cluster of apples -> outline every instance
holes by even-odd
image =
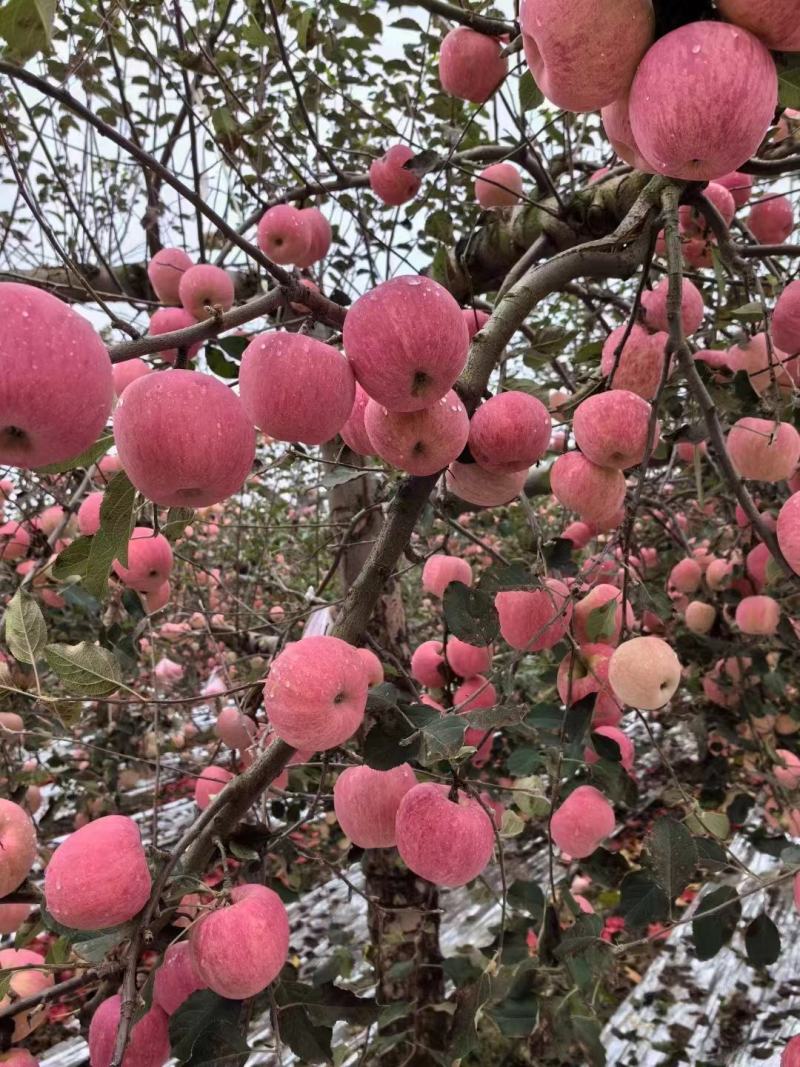
[[[800,51],[800,37],[795,0],[719,0],[718,7],[725,21],[692,21],[655,40],[655,15],[652,0],[610,0],[599,15],[593,0],[524,0],[519,13],[527,62],[542,92],[556,105],[575,112],[601,110],[606,133],[619,156],[639,170],[687,180],[716,180],[741,166],[757,150],[771,124],[777,100],[777,71],[770,51]]]

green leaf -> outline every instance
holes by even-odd
[[[800,109],[800,63],[795,55],[790,55],[778,68],[779,101],[781,105],[787,108]]]
[[[161,528],[160,532],[172,543],[182,536],[186,528],[193,520],[195,514],[194,509],[186,507],[173,507],[169,509],[166,522]]]
[[[425,757],[423,761],[427,764],[436,762],[441,759],[450,759],[455,757],[463,746],[466,727],[465,717],[454,714],[438,716],[422,729],[422,738],[425,749]]]
[[[216,375],[221,378],[229,380],[234,380],[238,378],[240,369],[238,364],[228,359],[222,349],[213,344],[207,344],[205,351],[206,362],[210,370]]]
[[[105,434],[81,454],[73,459],[47,465],[36,469],[38,474],[53,474],[80,469],[84,469],[90,467],[108,451],[114,442],[113,434]]]
[[[91,546],[92,536],[80,536],[58,554],[52,569],[53,576],[59,580],[66,580],[72,577],[83,578],[86,573]]]
[[[320,480],[320,484],[325,488],[330,489],[350,482],[364,476],[368,471],[359,469],[348,466],[337,466],[328,469]]]
[[[9,994],[11,980],[14,976],[14,971],[0,971],[0,1000],[3,1000]]]
[[[501,591],[517,590],[535,587],[536,583],[527,565],[522,560],[515,560],[508,564],[494,563],[482,574],[478,582],[478,588],[485,593],[493,595]]]
[[[509,1038],[524,1038],[530,1035],[537,1026],[539,1018],[539,1003],[537,998],[531,994],[523,997],[509,997],[496,1006],[489,1009],[488,1013],[500,1030],[503,1035]]]
[[[53,942],[49,948],[45,959],[47,963],[57,965],[62,965],[69,959],[71,952],[71,945],[69,939],[63,936]]]
[[[543,916],[545,903],[545,897],[543,891],[537,883],[529,881],[517,880],[511,886],[508,892],[508,902],[512,907],[527,912],[535,921],[540,922]]]
[[[692,879],[697,863],[697,850],[692,836],[684,825],[670,818],[661,818],[656,821],[648,841],[648,850],[654,874],[670,901],[674,901]]]
[[[616,626],[616,614],[619,602],[613,598],[605,604],[591,610],[587,618],[586,626],[588,638],[590,643],[601,641],[605,638],[610,638],[614,633]]]
[[[483,646],[491,644],[499,634],[499,621],[493,597],[479,589],[472,589],[460,582],[452,582],[446,587],[443,598],[443,609],[449,632],[461,640],[474,645]]]
[[[730,886],[722,886],[704,896],[692,921],[692,935],[699,960],[712,959],[731,938],[741,915],[741,903],[735,889]]]
[[[40,52],[50,51],[52,46],[52,30],[56,9],[56,0],[9,0],[0,10],[0,35],[8,44],[6,57],[22,64]]]
[[[47,641],[47,627],[42,612],[33,596],[20,588],[9,603],[5,615],[5,637],[11,653],[18,662],[34,664],[43,651]]]
[[[663,921],[669,917],[670,909],[670,902],[663,888],[644,871],[634,871],[625,876],[622,882],[619,909],[621,914],[625,917],[626,925],[633,930],[641,929],[650,923]]]
[[[231,1063],[236,1064],[236,1057],[249,1051],[241,1023],[242,1001],[225,999],[207,989],[193,992],[169,1019],[169,1032],[171,1051],[179,1064],[194,1067],[231,1056]]]
[[[747,926],[745,933],[745,946],[748,960],[753,966],[762,967],[774,964],[780,956],[781,948],[781,941],[778,929],[766,913],[762,912]]]
[[[453,228],[452,217],[449,211],[442,209],[431,212],[426,219],[424,229],[425,233],[433,238],[442,242],[448,244],[453,242]]]
[[[544,100],[544,96],[535,81],[530,71],[527,69],[519,79],[519,98],[521,110],[525,112],[533,110],[540,106]]]
[[[556,957],[564,961],[575,983],[582,988],[589,988],[610,965],[612,958],[612,950],[610,945],[601,939],[603,924],[601,917],[594,914],[582,914],[576,919],[575,923],[564,932],[561,941],[555,953]]]
[[[136,491],[125,472],[121,471],[114,476],[104,494],[100,510],[100,526],[92,538],[83,583],[87,592],[101,599],[106,593],[109,574],[115,559],[126,567],[128,556],[128,546],[133,528]]]
[[[499,705],[494,707],[477,709],[462,716],[470,727],[485,730],[491,730],[519,724],[526,718],[529,709],[521,705],[511,706]]]
[[[113,655],[107,650],[99,646],[84,641],[74,645],[59,643],[47,645],[44,650],[46,659],[50,667],[58,676],[68,691],[76,695],[95,698],[109,695],[117,690],[122,682],[121,671]]]
[[[244,336],[233,335],[216,340],[219,347],[233,360],[240,362],[243,355],[250,342],[250,338]]]

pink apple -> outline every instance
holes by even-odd
[[[259,248],[274,262],[281,265],[295,264],[299,266],[310,265],[307,261],[311,253],[313,238],[313,228],[309,217],[292,205],[282,204],[269,208],[261,218],[257,228],[257,237]]]
[[[729,456],[738,473],[744,478],[770,482],[784,481],[793,474],[800,458],[800,436],[791,423],[749,417],[737,420],[728,433],[726,444]]]
[[[595,729],[593,728],[592,732],[613,742],[618,746],[621,756],[619,761],[622,767],[628,772],[632,772],[635,756],[635,748],[633,743],[623,731],[613,726],[600,726]],[[596,764],[601,758],[594,749],[587,747],[584,751],[584,760],[588,765]]]
[[[552,840],[560,850],[573,858],[581,859],[590,856],[605,838],[613,832],[615,824],[614,810],[603,794],[592,786],[584,785],[574,789],[552,815],[550,829]]]
[[[197,325],[198,320],[184,308],[171,307],[158,309],[151,317],[148,330],[149,336],[157,336]],[[174,365],[178,357],[178,348],[165,348],[156,352],[163,361]],[[193,360],[202,347],[202,342],[197,342],[187,348],[187,357],[189,361]]]
[[[783,1050],[782,1053],[779,1067],[800,1067],[800,1035],[790,1039]],[[798,880],[796,879],[795,886],[796,898],[797,900],[797,890]]]
[[[73,459],[96,441],[110,413],[113,396],[112,368],[107,349],[90,323],[60,300],[41,289],[15,283],[0,283],[0,318],[3,324],[0,355],[3,371],[0,377],[0,465],[29,469]]]
[[[465,714],[473,710],[484,709],[492,707],[497,703],[497,695],[495,687],[484,676],[476,675],[465,680],[455,691],[453,695],[454,707],[458,709],[458,714]]]
[[[191,994],[207,987],[196,971],[191,956],[189,942],[183,941],[167,947],[161,964],[155,972],[152,998],[154,1005],[160,1007],[167,1016],[171,1016]]]
[[[391,411],[409,412],[429,407],[449,391],[465,365],[468,346],[468,332],[460,308],[448,291],[432,280],[419,276],[400,276],[383,283],[361,296],[351,307],[346,318],[343,333],[344,347],[358,380],[371,398]]]
[[[356,650],[365,668],[367,675],[367,680],[369,688],[382,684],[385,678],[384,667],[379,657],[370,648],[362,647]]]
[[[33,904],[4,904],[0,903],[0,934],[7,935],[16,932],[27,919],[32,910]]]
[[[654,289],[643,293],[641,302],[644,310],[645,326],[654,331],[668,331],[667,313],[668,279],[663,279]],[[698,330],[702,324],[705,310],[702,295],[695,285],[687,279],[682,280],[682,290],[681,317],[685,334],[691,334]]]
[[[478,408],[471,421],[469,433],[469,449],[476,462],[484,469],[498,473],[510,473],[527,469],[544,455],[549,443],[552,424],[548,409],[536,398],[520,391],[505,391],[489,399]]]
[[[256,737],[257,729],[255,722],[249,716],[245,715],[234,706],[230,706],[222,709],[217,718],[215,726],[215,732],[222,742],[230,748],[244,750],[250,747]]]
[[[306,227],[310,231],[311,237],[307,255],[296,260],[296,265],[301,268],[307,268],[320,261],[328,254],[332,240],[332,232],[330,223],[317,207],[308,207],[300,210],[300,214]]]
[[[634,325],[617,361],[612,382],[612,389],[628,390],[649,401],[655,397],[663,374],[667,336],[664,332],[652,334],[639,325]],[[620,326],[611,332],[604,343],[601,360],[601,372],[608,378],[615,366],[616,350],[622,343],[627,330],[627,326]]]
[[[617,388],[590,396],[581,402],[575,410],[573,420],[573,432],[576,443],[585,457],[593,463],[603,467],[611,467],[623,470],[641,463],[648,447],[651,412],[650,404],[633,392]],[[658,440],[659,428],[657,421],[653,433],[653,441]]]
[[[788,789],[796,789],[800,783],[800,757],[789,750],[779,748],[775,750],[781,762],[773,767],[773,772],[776,779]]]
[[[781,551],[795,573],[800,573],[800,491],[792,495],[783,505],[778,516],[776,534]]]
[[[444,662],[443,647],[441,641],[429,640],[418,646],[412,654],[410,667],[412,678],[420,684],[429,688],[438,688],[446,685],[446,678],[442,670]]]
[[[759,243],[768,245],[785,243],[795,227],[792,204],[787,197],[771,194],[753,203],[746,223],[753,235]]]
[[[29,949],[19,949],[7,948],[0,951],[0,970],[10,972],[10,990],[18,999],[39,994],[54,985],[54,974],[45,967],[45,957]],[[47,1021],[47,1014],[43,1004],[31,1010],[22,1012],[13,1017],[13,1031],[10,1035],[10,1039],[15,1042],[24,1040],[36,1029]],[[9,1008],[12,1003],[12,997],[7,994],[0,999],[0,1011]]]
[[[286,961],[289,947],[289,924],[285,907],[276,893],[263,885],[248,884],[235,887],[230,894],[231,904],[216,909],[202,918],[192,928],[190,936],[191,958],[198,976],[217,994],[229,999],[243,1000],[261,992],[276,978]]]
[[[137,825],[130,817],[111,814],[89,823],[72,833],[56,849],[45,871],[44,892],[47,909],[57,922],[76,930],[94,930],[112,927],[132,919],[144,906],[150,896],[151,878]]]
[[[3,860],[0,870],[0,898],[7,896],[19,887],[28,875],[36,859],[37,851],[36,831],[33,822],[27,812],[17,804],[4,798],[0,798],[0,848]]]
[[[712,605],[702,601],[694,600],[687,605],[684,616],[687,629],[696,634],[708,634],[713,626],[717,616],[716,608]]]
[[[582,520],[589,523],[599,524],[618,511],[623,504],[626,490],[625,478],[620,470],[596,465],[579,452],[570,452],[557,457],[550,470],[550,480],[552,493],[562,506],[577,513]]]
[[[280,331],[260,333],[249,344],[242,357],[239,380],[241,403],[249,419],[264,432],[275,439],[314,445],[330,440],[343,426],[351,413],[355,397],[355,378],[346,357],[334,347],[303,334]]]
[[[126,390],[115,413],[115,440],[126,471],[134,485],[149,499],[163,506],[199,507],[217,503],[238,491],[251,469],[255,453],[255,433],[238,397],[219,380],[208,375],[186,370],[175,370],[138,379]]]
[[[716,183],[722,185],[730,191],[733,197],[736,207],[740,208],[746,205],[749,199],[753,183],[753,176],[737,171],[733,171],[716,179]]]
[[[129,1043],[122,1061],[122,1067],[163,1067],[170,1055],[170,1045],[168,1027],[168,1017],[160,1007],[154,1005],[132,1027]],[[110,1067],[113,1056],[121,1014],[121,998],[118,993],[102,1002],[93,1015],[89,1029],[88,1040],[91,1067]]]
[[[450,30],[442,44],[439,57],[439,76],[442,87],[445,92],[460,99],[476,103],[483,103],[488,100],[506,77],[508,66],[507,58],[502,55],[503,43],[498,38],[485,35],[462,26]]]
[[[604,130],[609,141],[617,155],[635,169],[651,174],[655,169],[642,155],[636,143],[629,117],[629,99],[627,93],[610,104],[602,108],[601,116]]]
[[[202,811],[215,801],[224,788],[235,776],[232,772],[222,767],[213,765],[205,768],[201,775],[195,780],[194,797],[197,807]]]
[[[609,682],[616,697],[624,704],[644,710],[653,710],[664,706],[676,692],[681,679],[681,665],[673,649],[663,640],[652,635],[629,639],[616,648],[609,663]]]
[[[340,429],[339,433],[347,447],[358,455],[367,456],[374,454],[374,450],[367,434],[364,422],[365,411],[370,398],[358,382],[356,382],[354,402],[346,422]]]
[[[520,14],[526,57],[537,85],[548,99],[558,107],[577,112],[598,110],[627,93],[639,64],[653,41],[655,29],[653,6],[650,0],[606,0],[600,19],[594,0],[524,0]]]
[[[147,267],[148,279],[159,301],[164,304],[171,305],[180,305],[179,284],[183,273],[193,266],[193,262],[186,252],[178,248],[161,248],[153,257]]]
[[[622,624],[622,591],[615,586],[600,582],[575,604],[573,620],[573,628],[576,639],[581,645],[592,643],[614,645],[618,642]],[[606,626],[603,633],[590,636],[589,632],[590,620],[594,612],[605,608],[612,600],[617,602],[611,627]],[[634,613],[629,601],[625,611],[626,625],[630,628],[634,622]]]
[[[731,22],[748,30],[761,39],[768,48],[777,51],[795,52],[800,51],[800,24],[798,24],[797,9],[794,0],[718,0],[717,4],[723,16]]]
[[[429,557],[424,564],[422,574],[422,586],[425,591],[439,598],[443,596],[445,590],[450,583],[456,581],[468,586],[472,585],[473,577],[469,563],[460,557],[438,553]]]
[[[774,310],[772,322],[772,336],[775,347],[796,356],[800,351],[800,280],[789,283],[778,298]],[[797,359],[792,362],[796,365]]]
[[[482,208],[490,209],[511,207],[518,203],[522,195],[522,177],[517,167],[512,163],[507,161],[490,165],[480,172],[474,183],[475,197]]]
[[[173,553],[169,541],[161,534],[157,534],[151,527],[135,527],[128,545],[128,556],[127,567],[115,560],[112,570],[126,586],[141,592],[152,592],[163,584],[169,578],[173,563]]]
[[[491,669],[493,654],[493,646],[476,646],[465,642],[454,636],[449,636],[446,645],[446,659],[453,672],[461,678],[467,679]]]
[[[499,617],[501,635],[511,647],[521,651],[536,652],[552,647],[559,642],[568,629],[572,613],[572,606],[568,587],[558,579],[547,578],[539,590],[515,590],[498,592],[495,597],[495,604]]]
[[[761,395],[773,388],[773,381],[783,393],[790,393],[794,391],[800,371],[800,361],[792,359],[773,342],[770,350],[766,333],[760,332],[752,338],[748,338],[730,349],[728,355],[728,366],[733,371],[745,371],[755,392]]]
[[[762,595],[742,597],[737,606],[735,616],[736,625],[742,633],[750,635],[771,635],[776,632],[780,617],[780,608],[776,600],[770,596]]]
[[[682,593],[695,593],[700,586],[703,574],[700,565],[693,558],[684,558],[674,565],[670,572],[668,580],[668,586]]]
[[[466,884],[483,871],[491,858],[494,845],[494,831],[491,819],[477,801],[463,793],[451,797],[449,786],[423,782],[410,789],[401,800],[396,819],[396,844],[401,857],[409,868],[417,875],[436,885],[453,888]]]
[[[11,521],[0,526],[0,559],[9,562],[20,558],[26,554],[31,544],[31,535],[20,523]]]
[[[311,751],[324,750],[338,746],[351,737],[363,721],[367,696],[367,671],[355,648],[338,638],[329,636],[314,636],[288,644],[273,662],[264,686],[264,705],[271,725],[277,737],[296,748]]]
[[[406,411],[390,411],[373,399],[368,402],[364,415],[365,429],[375,451],[381,458],[402,470],[418,476],[431,475],[443,469],[460,455],[467,443],[470,431],[470,421],[465,407],[455,392],[451,389],[445,396],[422,410]]]
[[[201,264],[188,268],[181,278],[179,285],[179,294],[182,305],[189,314],[200,320],[211,318],[230,309],[234,301],[234,285],[231,276],[222,268],[207,264]]]
[[[403,798],[417,783],[414,771],[407,763],[386,771],[375,770],[365,765],[346,768],[337,779],[333,790],[334,808],[337,819],[345,834],[357,846],[365,849],[393,847],[396,840],[395,823],[398,809]]]
[[[398,206],[411,200],[415,197],[421,185],[421,178],[403,165],[414,159],[414,152],[408,145],[398,144],[390,147],[381,158],[374,160],[371,164],[369,170],[370,187],[377,197],[387,206]]]
[[[772,121],[777,98],[777,75],[773,58],[761,42],[745,30],[722,22],[692,21],[664,35],[651,46],[638,67],[630,91],[630,120],[637,145],[659,174],[695,181],[716,179],[737,168],[755,154]]]
[[[522,493],[528,474],[527,470],[500,474],[488,471],[476,463],[469,464],[456,461],[450,465],[446,473],[445,480],[448,491],[466,502],[483,507],[491,507],[509,503]]]
[[[113,382],[115,395],[119,397],[127,386],[136,379],[151,373],[153,369],[141,359],[131,359],[121,363],[113,364],[112,369]]]
[[[470,341],[483,327],[490,319],[489,313],[475,308],[463,308],[462,313],[467,326]]]

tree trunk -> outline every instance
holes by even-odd
[[[411,1007],[404,1018],[380,1031],[382,1037],[405,1034],[392,1049],[378,1041],[374,1061],[385,1067],[433,1067],[438,1063],[427,1050],[441,1048],[448,1029],[435,1007],[444,999],[444,981],[439,944],[438,889],[411,874],[394,849],[367,850],[363,859],[370,939],[369,958],[375,972],[378,1002],[385,1005],[406,1001]],[[366,476],[335,487],[331,492],[332,521],[349,524],[358,513],[370,507],[356,525],[338,527],[348,533],[348,543],[341,549],[339,569],[341,592],[345,594],[359,573],[382,524],[382,508],[373,506],[377,485],[375,478]],[[399,583],[390,580],[378,602],[369,632],[379,649],[391,658],[407,663],[409,654],[404,611]],[[324,447],[325,458],[358,464],[362,459],[336,442]],[[406,1034],[410,1017],[414,1036]]]

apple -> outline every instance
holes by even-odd
[[[780,617],[780,608],[777,602],[773,597],[764,595],[744,596],[737,605],[735,616],[736,625],[742,633],[750,635],[772,635],[776,632]]]
[[[755,392],[760,395],[773,388],[773,381],[783,393],[792,393],[796,387],[796,381],[800,372],[800,362],[789,357],[785,351],[779,350],[773,339],[771,355],[766,333],[762,332],[731,348],[728,353],[728,367],[733,371],[745,371]]]
[[[167,1014],[158,1006],[153,1006],[132,1026],[128,1045],[122,1061],[122,1067],[162,1067],[170,1057],[170,1045]],[[110,1067],[114,1052],[121,1015],[121,998],[118,993],[103,1001],[95,1011],[89,1027],[88,1040],[91,1067]]]
[[[464,885],[479,875],[490,861],[494,846],[494,830],[492,820],[477,801],[463,793],[458,794],[447,786],[428,782],[416,785],[405,794],[400,803],[396,819],[396,844],[401,857],[413,873],[438,886],[454,888]]]
[[[695,593],[702,583],[703,572],[697,561],[691,558],[684,558],[674,565],[670,572],[667,585],[681,593]]]
[[[768,48],[776,51],[795,52],[800,51],[800,28],[795,0],[717,0],[717,5],[723,16],[731,22],[748,30],[761,39]]]
[[[636,144],[658,174],[692,181],[715,180],[740,166],[756,153],[771,123],[777,101],[777,74],[773,58],[761,42],[747,31],[723,22],[692,21],[662,36],[648,49],[637,70],[630,89],[629,113]]]
[[[493,656],[493,646],[476,646],[463,641],[452,635],[447,638],[445,650],[446,659],[453,673],[462,678],[467,679],[490,670]]]
[[[174,370],[138,379],[125,390],[115,413],[114,430],[116,444],[126,472],[137,489],[156,504],[172,507],[201,507],[220,502],[238,491],[251,470],[255,454],[255,433],[238,397],[218,379],[189,370]]]
[[[592,733],[608,739],[616,744],[620,752],[620,764],[628,772],[632,772],[635,756],[635,748],[633,743],[623,731],[613,726],[599,726],[592,729]],[[598,763],[601,757],[595,749],[587,746],[584,751],[584,759],[587,764],[592,765]]]
[[[7,935],[16,932],[20,927],[26,921],[32,910],[33,904],[21,903],[23,904],[0,904],[0,934]]]
[[[196,319],[201,320],[212,318],[229,310],[234,302],[234,285],[231,277],[224,269],[210,264],[199,264],[186,270],[179,281],[179,295],[182,306]]]
[[[234,888],[230,893],[230,905],[219,907],[203,916],[192,928],[190,936],[191,959],[197,974],[204,983],[217,994],[228,999],[243,1000],[262,992],[277,976],[287,960],[289,945],[289,925],[286,910],[278,895],[262,884],[246,884]]]
[[[552,815],[550,829],[552,840],[561,851],[573,858],[582,859],[592,854],[604,839],[613,832],[615,824],[614,809],[603,794],[593,786],[583,785],[573,790]]]
[[[151,317],[148,329],[148,335],[157,336],[197,325],[198,319],[182,307],[159,308]],[[158,351],[158,355],[163,361],[174,365],[178,359],[178,348],[165,348]],[[202,347],[202,342],[197,342],[187,347],[187,361],[193,360]]]
[[[579,644],[616,645],[619,640],[622,624],[622,591],[615,586],[607,583],[598,583],[591,588],[588,593],[575,604],[573,619],[573,632]],[[590,622],[594,612],[605,608],[612,600],[617,602],[611,625],[605,624],[602,633],[589,634]],[[629,601],[625,613],[626,624],[629,629],[634,624],[634,613]]]
[[[273,439],[315,445],[330,440],[345,424],[352,410],[355,397],[355,379],[347,358],[334,347],[303,334],[280,331],[257,334],[243,353],[239,377],[241,403],[249,419]]]
[[[513,163],[507,161],[492,164],[483,169],[475,180],[474,185],[475,196],[480,206],[485,209],[491,209],[511,207],[518,203],[522,195],[522,178],[518,169]]]
[[[404,165],[414,158],[414,152],[408,145],[397,144],[388,148],[384,155],[371,163],[369,170],[370,187],[377,197],[387,206],[399,206],[413,199],[421,187],[421,178]]]
[[[641,464],[647,451],[650,438],[651,405],[637,394],[627,390],[617,388],[590,396],[581,402],[575,410],[573,420],[573,432],[577,446],[588,460],[602,467],[611,467],[623,470]],[[660,426],[656,420],[653,433],[653,441],[657,440]]]
[[[346,421],[339,431],[345,445],[358,455],[367,456],[374,454],[374,450],[365,428],[364,419],[366,407],[370,400],[368,395],[357,381],[356,381],[354,402],[348,417]]]
[[[364,419],[365,430],[374,450],[381,458],[402,470],[418,476],[431,475],[443,469],[464,451],[470,432],[470,421],[466,409],[456,393],[451,389],[446,395],[425,409],[409,411],[390,411],[374,400],[370,400],[365,408]]]
[[[328,254],[332,241],[332,232],[330,223],[318,208],[312,206],[300,210],[304,225],[310,231],[311,237],[307,254],[295,260],[297,266],[305,269],[322,260]],[[301,282],[309,280],[301,278]]]
[[[773,195],[763,197],[753,203],[746,223],[753,235],[759,243],[768,245],[783,244],[793,231],[795,224],[791,202],[784,196]]]
[[[716,621],[717,613],[716,608],[712,605],[702,601],[694,600],[687,605],[684,616],[687,629],[696,634],[708,634]]]
[[[792,495],[783,505],[778,516],[776,532],[779,546],[787,562],[795,573],[800,573],[800,491]]]
[[[796,789],[800,783],[800,756],[789,750],[779,748],[775,751],[781,762],[773,767],[773,772],[776,779],[788,789]]]
[[[112,567],[113,571],[125,585],[140,592],[150,593],[162,586],[169,578],[173,564],[173,554],[171,546],[167,538],[148,527],[135,527],[128,543],[128,561],[125,567],[116,559]]]
[[[111,928],[132,919],[144,906],[150,895],[151,879],[138,828],[133,819],[118,815],[109,815],[88,823],[68,836],[56,849],[45,871],[44,893],[47,910],[62,925],[78,930],[93,930]]]
[[[440,688],[446,684],[446,678],[441,669],[444,663],[443,646],[440,641],[429,640],[418,646],[412,654],[410,666],[412,678],[420,684],[429,688]]]
[[[112,365],[112,373],[115,396],[119,397],[127,386],[136,379],[151,373],[153,369],[141,359],[132,359]]]
[[[740,171],[733,171],[716,179],[716,183],[725,187],[730,191],[737,208],[745,206],[749,200],[753,183],[753,177]]]
[[[667,306],[669,281],[664,279],[651,290],[644,292],[641,300],[644,316],[645,325],[654,332],[668,331]],[[684,332],[688,335],[697,331],[703,323],[705,307],[702,295],[695,285],[687,279],[682,279],[681,318]]]
[[[653,41],[655,32],[655,17],[651,0],[605,0],[600,18],[594,0],[524,0],[520,10],[520,21],[527,60],[537,85],[548,99],[558,107],[577,112],[598,110],[627,93],[639,64]]]
[[[164,304],[177,305],[181,303],[179,293],[179,284],[183,273],[194,265],[192,260],[184,250],[177,248],[162,248],[153,256],[148,265],[147,272],[150,283],[159,301]]]
[[[0,284],[0,316],[3,326],[0,354],[3,372],[0,378],[0,465],[31,469],[76,458],[97,440],[110,413],[113,397],[112,367],[106,347],[90,323],[57,298],[35,287],[6,281]]]
[[[491,316],[487,312],[474,308],[463,308],[462,313],[468,329],[469,341],[479,332],[489,320]]]
[[[459,306],[447,290],[431,279],[416,275],[396,277],[378,285],[358,298],[348,311],[343,332],[344,347],[357,379],[371,398],[392,412],[408,412],[430,407],[451,389],[465,365],[468,346],[468,331]]]
[[[498,38],[482,34],[461,25],[449,31],[442,44],[439,57],[439,76],[442,87],[445,92],[460,99],[476,103],[485,103],[500,85],[506,76],[508,69],[508,59],[502,54],[503,44]]]
[[[468,562],[460,557],[438,553],[428,557],[423,567],[421,579],[423,590],[438,598],[442,598],[447,587],[451,582],[458,582],[471,587],[473,580],[472,570]]]
[[[365,765],[345,769],[336,780],[333,792],[334,811],[342,829],[349,839],[358,847],[368,849],[393,847],[396,840],[395,823],[398,809],[405,794],[417,784],[414,770],[405,763],[386,771],[375,770]]]
[[[501,474],[488,471],[476,463],[469,464],[456,461],[449,466],[445,476],[447,490],[466,502],[483,507],[490,507],[506,504],[519,497],[523,490],[528,474],[527,470]]]
[[[255,722],[249,716],[245,715],[234,706],[230,706],[222,709],[217,718],[215,726],[215,732],[222,742],[230,748],[244,750],[250,747],[256,737],[257,729]]]
[[[171,1016],[191,994],[207,987],[196,971],[192,960],[189,942],[183,941],[167,947],[161,964],[155,972],[152,996],[153,1004],[161,1008],[167,1016]]]
[[[77,521],[80,534],[86,536],[96,533],[100,524],[100,509],[104,494],[100,491],[94,491],[86,496],[79,507],[77,514]]]
[[[4,798],[0,798],[0,848],[4,862],[0,866],[0,898],[7,896],[19,887],[28,875],[36,859],[37,851],[37,843],[35,826],[27,812],[17,804]]]
[[[310,218],[292,205],[280,204],[269,208],[260,219],[257,229],[257,239],[259,247],[273,262],[282,265],[295,264],[299,266],[307,266],[311,253],[314,234]]]
[[[627,331],[627,326],[621,326],[612,331],[604,342],[601,359],[601,373],[607,377],[614,371],[611,388],[615,390],[628,390],[649,401],[655,397],[663,374],[667,336],[664,332],[652,334],[636,323],[631,330],[617,361],[616,350],[622,343]]]
[[[552,425],[550,414],[542,402],[526,393],[512,390],[500,393],[486,401],[478,408],[472,418],[469,431],[469,447],[474,460],[485,470],[501,474],[525,471],[545,454],[549,443]]]
[[[738,420],[728,432],[726,445],[729,456],[738,473],[744,478],[768,482],[778,482],[789,478],[794,472],[800,458],[800,436],[791,423],[751,417],[745,417]]]
[[[789,1040],[782,1052],[779,1067],[800,1067],[800,1036],[796,1036]],[[798,885],[800,885],[800,874],[795,878],[795,898],[796,904],[798,899]],[[799,910],[800,910],[800,905],[797,905]]]
[[[566,633],[572,616],[572,604],[568,587],[560,579],[548,578],[543,581],[541,588],[534,590],[514,590],[498,592],[495,597],[495,606],[498,613],[501,633],[504,639],[511,647],[521,651],[535,652],[554,647]]]
[[[38,953],[27,949],[6,948],[0,951],[0,971],[11,971],[10,984],[10,991],[18,998],[36,995],[53,986],[54,982],[53,972],[47,969],[36,969],[45,967],[45,957]],[[15,1042],[23,1040],[48,1020],[44,1003],[33,1009],[19,1013],[13,1017],[13,1031],[10,1035],[10,1039]],[[0,999],[0,1011],[10,1007],[13,1002],[11,996],[7,994]]]
[[[569,452],[557,457],[550,470],[550,481],[552,493],[566,509],[577,512],[582,521],[592,524],[601,524],[609,517],[615,515],[623,505],[626,489],[625,477],[619,469],[597,466],[579,452]]]
[[[616,697],[624,704],[643,710],[653,710],[664,706],[675,694],[681,679],[681,665],[673,649],[660,638],[648,635],[627,640],[616,648],[609,663],[609,682]]]
[[[19,522],[10,521],[0,526],[0,560],[9,562],[26,555],[31,543],[31,535]]]
[[[299,641],[288,644],[273,662],[264,686],[264,705],[272,728],[277,736],[293,747],[309,751],[318,751],[336,747],[352,736],[363,721],[367,696],[367,671],[355,648],[340,639],[330,636],[311,636]]]
[[[789,283],[782,292],[775,305],[772,321],[772,336],[775,347],[796,356],[800,351],[800,280]]]
[[[382,684],[385,678],[383,665],[377,654],[370,649],[365,647],[355,649],[361,659],[367,673],[367,679],[369,688]]]

